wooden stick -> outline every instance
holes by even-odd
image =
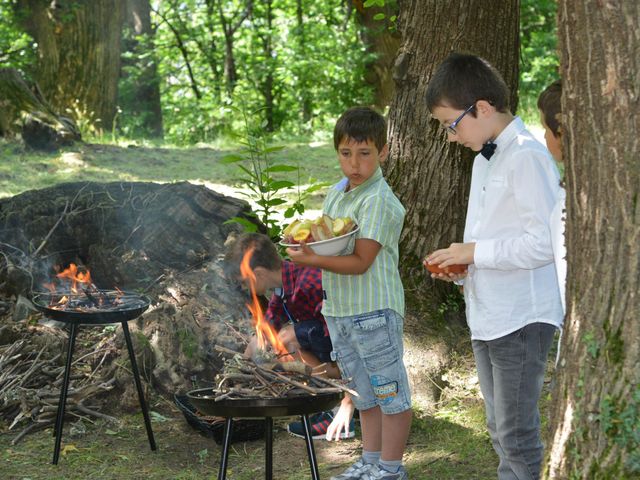
[[[313,395],[317,395],[318,391],[316,389],[305,384],[289,378],[277,372],[273,371],[268,371],[264,369],[259,366],[256,366],[261,373],[275,376],[283,382],[288,383],[304,390],[312,394]]]
[[[314,380],[318,380],[341,390],[353,396],[358,397],[359,397],[358,393],[354,390],[331,379],[325,378],[327,377],[313,376]]]

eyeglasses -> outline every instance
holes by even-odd
[[[454,120],[451,124],[447,126],[443,126],[443,128],[446,132],[454,135],[457,134],[456,127],[467,113],[469,113],[475,106],[475,102],[467,108],[461,115]]]

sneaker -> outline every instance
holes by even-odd
[[[315,440],[322,439],[326,439],[327,429],[333,420],[334,416],[331,411],[325,411],[313,415],[309,417],[312,437]],[[291,422],[287,427],[287,431],[292,435],[301,438],[305,437],[303,421]],[[355,420],[352,418],[349,425],[349,433],[341,432],[340,439],[355,438]]]
[[[397,473],[392,473],[376,465],[371,468],[367,471],[363,472],[360,477],[356,477],[360,480],[408,480],[408,473],[402,465]]]
[[[378,466],[364,462],[362,458],[356,462],[348,468],[341,474],[336,476],[331,477],[330,480],[359,480],[365,478],[365,475],[369,475],[375,472],[379,471]],[[374,478],[372,477],[366,477],[367,478]]]

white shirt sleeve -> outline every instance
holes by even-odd
[[[508,188],[510,188],[520,225],[510,225],[513,235],[505,238],[483,239],[476,242],[474,257],[475,267],[482,268],[503,270],[524,269],[533,269],[552,263],[554,259],[549,226],[549,217],[555,203],[558,187],[553,186],[552,176],[545,168],[545,159],[540,158],[540,153],[533,150],[525,150],[519,154],[513,163],[516,168],[510,169],[508,176]]]

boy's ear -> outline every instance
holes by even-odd
[[[383,147],[379,154],[379,162],[382,163],[387,159],[389,152],[389,145],[387,142]]]
[[[485,117],[491,114],[496,111],[494,106],[489,103],[488,101],[484,100],[478,100],[476,103],[476,112],[481,116],[485,116]]]
[[[266,268],[260,266],[256,266],[253,270],[256,277],[257,278],[265,278],[266,274],[268,273]]]

